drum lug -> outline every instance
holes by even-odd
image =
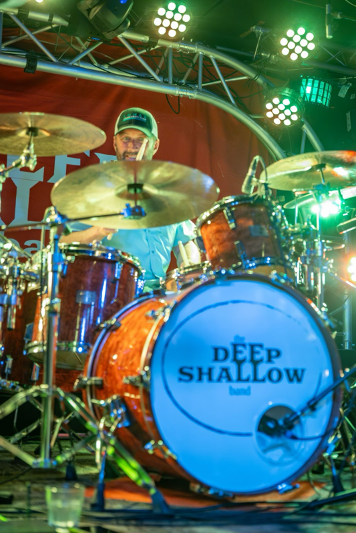
[[[112,433],[115,429],[124,427],[128,427],[130,423],[127,412],[126,406],[122,398],[118,395],[113,395],[105,400],[101,400],[93,399],[92,403],[104,409],[104,415],[101,419],[100,426],[105,425],[106,427],[110,427],[110,433]]]
[[[117,318],[113,318],[113,319],[108,320],[101,323],[97,325],[95,329],[99,330],[108,329],[110,328],[114,330],[118,329],[121,325]]]
[[[119,262],[116,262],[115,264],[115,268],[114,279],[118,280],[120,279],[123,266],[123,263]]]
[[[142,387],[148,390],[150,385],[150,374],[149,367],[145,367],[145,369],[141,371],[138,375],[134,376],[128,376],[123,378],[123,382],[124,384],[131,385],[135,387]]]
[[[279,485],[278,484],[277,489],[280,494],[284,494],[291,491],[299,488],[301,486],[297,483],[293,485],[287,483],[283,483]]]
[[[162,319],[166,322],[169,318],[171,310],[171,306],[168,305],[157,309],[153,309],[147,312],[146,316],[155,320],[159,318],[164,318]]]
[[[162,440],[157,441],[153,440],[150,440],[145,446],[144,444],[144,449],[151,455],[158,451],[162,454],[163,458],[173,458],[175,461],[177,458],[167,447]]]
[[[223,211],[228,224],[230,229],[236,229],[237,226],[235,218],[232,211],[227,207],[225,207]]]
[[[89,377],[79,376],[76,380],[74,384],[74,390],[77,390],[85,388],[89,386],[95,386],[98,388],[102,388],[103,386],[103,379],[98,377]]]
[[[219,489],[212,487],[206,487],[201,485],[197,483],[190,483],[189,487],[192,492],[194,492],[198,494],[202,494],[212,496],[216,498],[223,498],[225,499],[234,497],[234,494],[229,492],[225,492]]]
[[[272,271],[270,275],[270,277],[272,280],[273,281],[277,281],[281,283],[294,283],[294,279],[293,281],[287,274],[281,274],[276,271]]]
[[[241,260],[242,265],[244,269],[246,269],[250,268],[251,264],[251,262],[247,259],[247,255],[243,244],[241,241],[235,241],[234,243],[236,247],[237,251],[238,254]]]

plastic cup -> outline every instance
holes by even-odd
[[[58,528],[67,528],[77,526],[79,522],[84,498],[85,486],[78,484],[62,484],[58,485],[46,486],[46,500],[48,511],[48,524]]]

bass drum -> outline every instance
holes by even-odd
[[[340,365],[336,345],[315,308],[292,288],[277,283],[262,275],[247,274],[216,276],[205,282],[197,283],[182,293],[166,296],[162,294],[150,295],[129,305],[115,315],[116,319],[98,337],[84,371],[84,378],[88,378],[85,401],[99,419],[103,414],[97,400],[108,400],[117,394],[125,404],[129,426],[116,429],[118,439],[147,470],[187,478],[205,487],[232,494],[255,494],[269,491],[298,478],[319,458],[337,424],[341,398],[340,389],[325,396],[312,411],[301,417],[289,431],[273,429],[274,423],[297,411],[332,384],[339,377]]]

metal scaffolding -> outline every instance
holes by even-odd
[[[152,42],[149,36],[127,31],[117,37],[121,44],[120,53],[124,50],[126,55],[107,59],[107,54],[100,55],[100,47],[106,44],[99,41],[83,43],[78,37],[74,37],[75,43],[71,42],[70,53],[64,54],[52,49],[36,36],[56,29],[59,37],[61,27],[67,25],[67,21],[60,17],[42,13],[29,12],[26,21],[32,20],[44,25],[33,32],[18,16],[22,14],[19,9],[3,9],[0,18],[0,64],[25,69],[28,65],[30,55],[28,49],[19,46],[29,40],[39,49],[34,61],[36,70],[44,72],[151,91],[199,100],[215,106],[230,114],[250,129],[265,146],[273,158],[277,160],[286,157],[286,153],[260,122],[263,115],[254,115],[242,104],[237,92],[231,88],[231,83],[235,84],[246,80],[252,80],[263,88],[270,88],[274,86],[272,82],[251,66],[217,49],[211,48],[198,43],[177,42],[161,39]],[[3,40],[3,24],[5,15],[21,29],[21,35]],[[323,150],[323,146],[308,122],[304,120],[301,128],[315,150]],[[151,51],[160,52],[160,61],[158,65],[153,61]],[[213,79],[205,80],[204,72],[208,68],[213,70]],[[231,77],[231,69],[241,74]],[[182,63],[185,71],[181,74]],[[117,53],[117,47],[112,50]],[[218,86],[220,92],[215,92]]]

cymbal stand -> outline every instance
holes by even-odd
[[[37,157],[34,151],[34,138],[37,134],[36,132],[36,128],[32,128],[28,127],[27,134],[29,137],[28,143],[27,145],[18,159],[13,162],[10,166],[6,167],[4,165],[0,165],[0,210],[1,208],[1,198],[2,186],[8,176],[8,174],[12,169],[17,168],[28,167],[32,172],[35,168],[37,163]]]
[[[50,250],[48,254],[48,285],[49,303],[47,307],[46,349],[44,361],[44,373],[43,384],[26,390],[21,390],[6,402],[0,406],[0,420],[11,413],[25,403],[29,401],[39,408],[41,415],[41,432],[40,457],[37,459],[0,435],[0,447],[5,449],[34,468],[49,468],[57,466],[73,458],[78,450],[98,440],[103,443],[107,452],[125,474],[138,485],[148,490],[152,500],[154,512],[166,512],[167,508],[164,500],[150,476],[119,442],[111,432],[103,429],[81,400],[72,394],[66,393],[54,385],[54,374],[56,366],[56,346],[60,301],[58,297],[58,285],[62,262],[62,257],[59,250],[59,242],[60,234],[58,229],[65,221],[52,207],[52,212],[44,222],[50,226]],[[70,449],[51,459],[51,436],[53,425],[53,407],[55,398],[59,401],[61,406],[76,416],[88,431],[87,435]],[[38,402],[37,398],[42,398],[42,405]]]
[[[321,164],[315,169],[319,170],[321,177],[321,183],[315,186],[312,191],[319,207],[316,214],[316,229],[317,233],[316,246],[316,267],[315,272],[316,278],[315,282],[316,288],[316,305],[320,310],[324,310],[325,277],[325,247],[323,239],[322,241],[321,222],[321,217],[320,212],[323,199],[323,195],[329,195],[329,187],[326,185],[323,170],[326,166]]]

